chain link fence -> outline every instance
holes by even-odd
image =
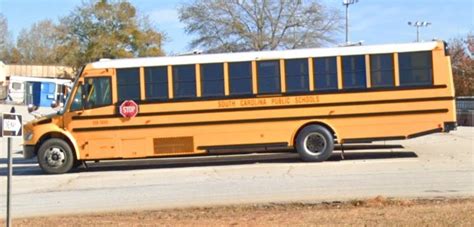
[[[473,122],[474,116],[474,96],[469,96],[471,97],[457,97],[456,100],[457,118],[457,122],[459,126],[474,126],[474,120]]]

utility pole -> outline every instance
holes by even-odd
[[[417,21],[413,22],[409,21],[408,24],[410,26],[416,27],[416,42],[420,42],[419,35],[419,28],[422,27],[427,27],[432,24],[430,23],[432,22],[421,21]]]
[[[358,0],[343,0],[343,4],[345,7],[345,23],[346,21],[345,28],[345,41],[347,45],[349,42],[349,33],[348,29],[349,29],[348,11],[349,5],[354,4],[358,2]]]

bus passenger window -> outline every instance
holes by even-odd
[[[432,66],[432,54],[429,50],[424,52],[398,53],[399,58],[400,78],[400,86],[413,86],[428,85],[432,85],[432,79],[433,75]]]
[[[343,56],[342,59],[343,82],[343,89],[355,89],[366,88],[367,84],[366,83],[366,76],[365,55],[358,55],[356,56]]]
[[[195,69],[195,65],[179,65],[177,66],[173,66],[173,83],[174,97],[179,99],[180,98],[191,98],[196,97],[196,82]]]
[[[257,82],[258,86],[258,93],[261,94],[279,93],[281,92],[280,87],[280,74],[279,61],[263,61],[261,62],[257,62],[257,72],[258,78]]]
[[[224,77],[223,64],[219,64],[201,64],[201,81],[202,97],[209,97],[224,96]]]
[[[286,92],[296,92],[309,91],[309,87],[308,64],[308,59],[290,59],[285,61],[285,65],[286,87]]]
[[[140,100],[140,77],[139,68],[127,68],[125,69],[117,69],[117,85],[118,101],[121,102],[125,100]]]
[[[168,99],[168,77],[167,66],[162,66],[158,67],[145,67],[145,91],[147,100],[164,100]]]
[[[91,78],[87,78],[85,84],[86,89],[85,93],[86,95],[85,109],[100,107],[110,105],[112,104],[110,78],[108,77],[95,77]]]
[[[230,95],[245,95],[252,94],[252,75],[251,62],[236,62],[228,64],[229,76],[229,91]]]
[[[315,90],[318,91],[336,90],[338,89],[337,66],[337,62],[336,57],[323,57],[319,58],[313,58],[314,74]]]
[[[376,55],[370,55],[371,78],[371,87],[394,87],[394,73],[393,58],[393,54],[378,54]]]

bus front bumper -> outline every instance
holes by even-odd
[[[24,159],[31,159],[35,157],[36,155],[35,150],[35,146],[33,145],[23,145],[23,155]]]

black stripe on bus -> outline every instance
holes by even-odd
[[[231,124],[255,123],[266,122],[290,121],[295,120],[307,120],[321,118],[330,118],[328,119],[339,118],[364,117],[379,116],[407,115],[418,114],[443,113],[446,113],[450,110],[446,109],[429,109],[427,110],[401,111],[387,112],[361,113],[351,114],[329,115],[320,115],[306,116],[290,117],[274,118],[252,119],[229,120],[217,121],[187,122],[177,123],[166,123],[160,124],[140,125],[116,126],[100,127],[76,128],[72,130],[76,132],[99,131],[117,130],[136,129],[154,128],[175,127],[182,127],[191,126],[208,125]]]
[[[407,136],[408,139],[424,136],[430,134],[441,132],[442,132],[442,128],[435,128],[437,129],[433,129],[417,133],[412,134]]]
[[[391,136],[389,137],[375,137],[363,138],[343,139],[342,142],[343,144],[350,143],[369,143],[375,141],[393,140],[403,140],[407,138],[404,136]]]
[[[432,129],[412,134],[411,134],[407,136],[400,136],[382,137],[364,138],[360,138],[345,139],[341,142],[343,143],[369,143],[375,141],[394,140],[399,140],[410,139],[427,135],[431,134],[436,133],[442,132],[444,130],[441,128],[435,128],[437,129]]]
[[[186,102],[213,101],[224,100],[246,99],[255,98],[265,98],[278,97],[295,96],[318,95],[329,95],[340,94],[361,93],[381,92],[394,91],[415,90],[438,89],[442,89],[447,88],[447,85],[430,85],[426,86],[410,86],[396,87],[374,88],[348,89],[337,90],[317,91],[288,92],[284,93],[270,94],[259,94],[239,95],[235,95],[220,97],[204,97],[182,98],[178,98],[163,100],[164,99],[155,100],[157,99],[145,100],[134,100],[139,104],[173,103]]]
[[[192,110],[161,112],[139,113],[136,117],[151,116],[175,115],[186,114],[216,113],[223,112],[248,111],[265,110],[287,109],[296,108],[324,107],[336,106],[357,105],[385,104],[396,103],[405,102],[403,103],[412,102],[441,101],[449,101],[454,100],[454,97],[447,96],[449,97],[431,97],[425,98],[405,99],[385,100],[363,101],[348,102],[326,103],[301,104],[291,105],[269,106],[247,107],[228,108],[216,109]],[[105,115],[83,116],[73,116],[72,119],[75,120],[114,118],[118,117],[121,118],[121,115],[117,114],[112,114],[110,115]]]
[[[266,148],[264,149],[273,148],[288,148],[288,143],[286,142],[280,142],[278,143],[267,143],[247,144],[227,145],[207,146],[198,146],[197,149],[200,150],[217,150],[236,149],[261,149]]]

